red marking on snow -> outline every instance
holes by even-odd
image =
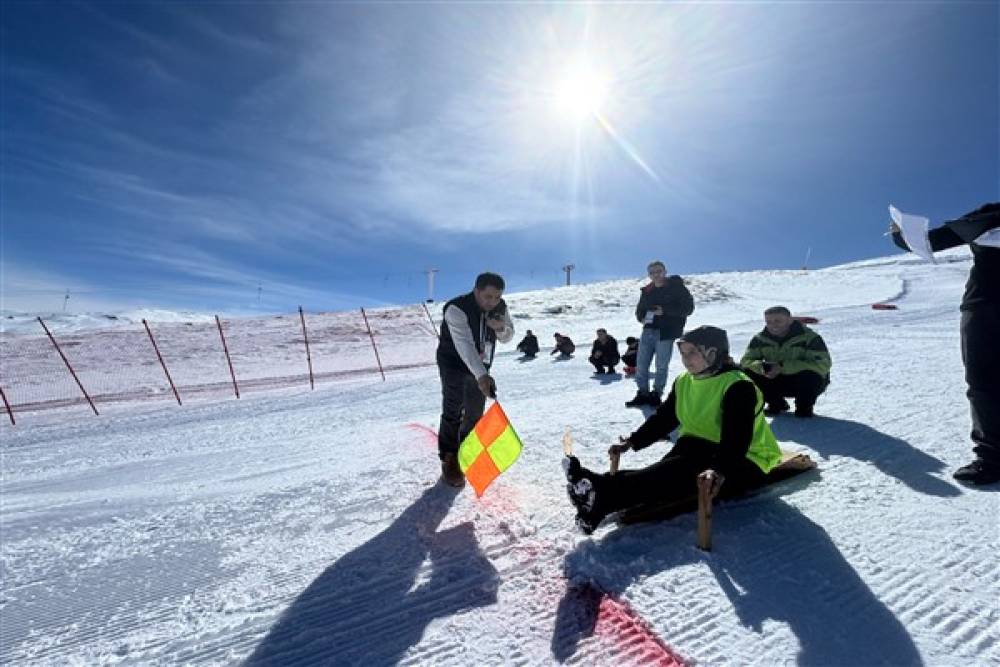
[[[871,305],[871,308],[877,310],[896,310],[899,308],[895,304],[881,303],[876,303]]]
[[[417,431],[425,435],[428,444],[433,444],[436,448],[437,444],[438,435],[435,430],[423,424],[412,422],[405,425],[406,428]]]
[[[647,623],[626,602],[608,594],[603,594],[599,607],[595,630],[596,634],[610,641],[630,664],[654,665],[658,667],[687,667],[685,661],[670,649],[668,645],[654,633]]]

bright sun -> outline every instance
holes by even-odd
[[[579,122],[598,114],[608,95],[608,80],[603,73],[586,63],[579,63],[567,69],[558,80],[554,88],[553,102],[555,110],[562,116],[568,116]]]

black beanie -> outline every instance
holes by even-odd
[[[729,356],[729,343],[726,331],[717,327],[703,325],[687,332],[677,339],[677,343],[686,342],[696,346],[709,364],[708,370],[718,368]],[[714,350],[714,354],[710,354],[710,350]]]

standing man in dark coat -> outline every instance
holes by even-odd
[[[614,337],[609,335],[605,329],[601,328],[596,331],[597,337],[593,344],[591,354],[589,358],[590,363],[594,366],[597,374],[611,374],[615,372],[615,367],[620,360],[620,355],[617,341]]]
[[[928,257],[929,253],[965,244],[971,247],[973,262],[961,304],[961,349],[968,389],[967,394],[971,406],[973,451],[977,456],[972,462],[958,469],[953,475],[956,480],[974,485],[984,485],[1000,481],[1000,203],[990,203],[932,230],[923,237],[904,236],[895,221],[890,226],[894,242],[904,250],[916,249]]]
[[[442,412],[438,437],[439,454],[442,464],[442,481],[454,487],[464,486],[465,480],[457,459],[458,446],[472,430],[484,412],[486,397],[495,398],[496,385],[489,373],[497,341],[507,343],[513,338],[514,328],[506,304],[502,298],[505,282],[501,276],[493,273],[482,273],[477,278],[472,292],[455,298],[446,303],[436,357],[442,384]]]
[[[671,358],[674,340],[682,334],[687,318],[694,310],[693,298],[680,276],[668,276],[663,261],[652,261],[647,268],[651,282],[642,288],[636,311],[636,318],[644,327],[640,338],[636,369],[637,395],[626,403],[626,407],[639,407],[643,405],[658,406],[666,383],[668,366]],[[656,368],[653,390],[649,387],[649,368],[655,356]]]

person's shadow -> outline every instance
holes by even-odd
[[[592,373],[591,378],[598,381],[602,385],[608,385],[614,382],[620,381],[622,378],[622,374],[615,372],[610,373]]]
[[[820,416],[809,419],[782,416],[772,420],[771,427],[777,439],[784,441],[793,441],[811,448],[825,457],[835,455],[848,457],[868,462],[887,475],[897,478],[913,490],[930,495],[946,497],[962,495],[956,486],[934,475],[945,471],[946,466],[942,461],[918,449],[901,439],[888,435],[860,422]]]
[[[436,618],[447,617],[464,610],[496,603],[499,575],[480,549],[470,522],[437,533],[437,527],[446,516],[459,490],[439,483],[428,490],[383,532],[337,560],[306,588],[284,612],[244,664],[249,665],[303,664],[344,665],[397,665],[409,648],[418,643],[427,625]]]
[[[575,357],[571,354],[569,355],[561,354],[552,359],[553,363],[558,362],[565,362],[570,360]]]
[[[564,558],[564,570],[570,585],[559,605],[551,647],[554,658],[561,663],[573,658],[580,643],[593,634],[604,594],[619,596],[638,580],[687,565],[702,563],[712,571],[740,623],[748,630],[762,635],[765,621],[772,619],[787,625],[799,643],[799,656],[779,654],[757,656],[754,660],[766,663],[792,662],[805,665],[920,665],[923,661],[905,627],[873,593],[837,549],[824,529],[784,501],[770,496],[734,505],[723,505],[715,512],[715,550],[709,554],[694,548],[695,523],[694,516],[614,530],[599,541],[586,540]],[[693,616],[718,614],[719,596],[677,578],[663,594],[673,598],[662,603],[687,610]],[[669,645],[669,635],[662,638]]]

